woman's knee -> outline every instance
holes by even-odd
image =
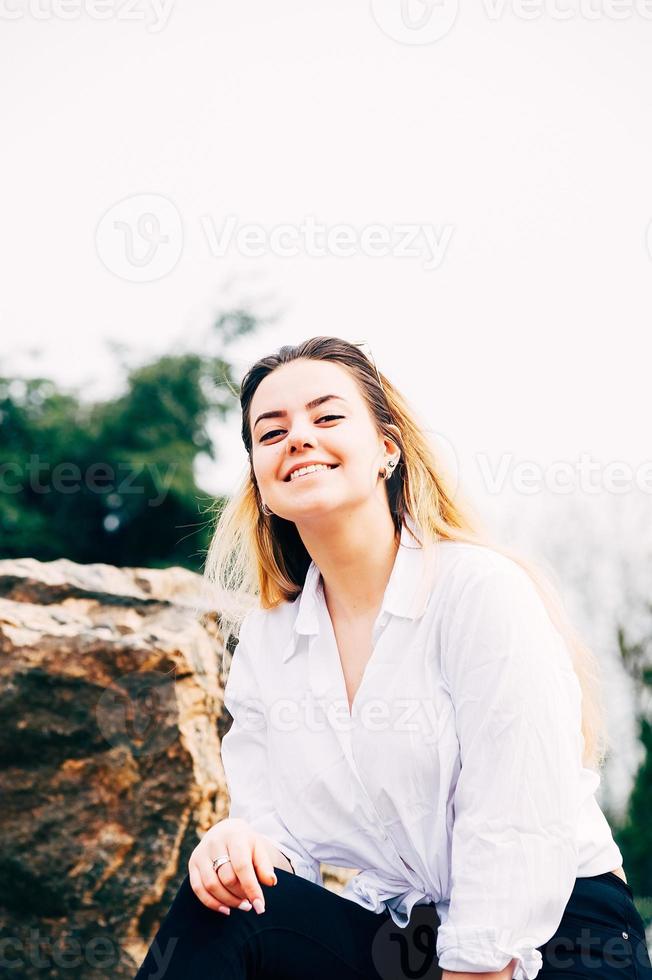
[[[280,929],[310,929],[310,925],[323,916],[328,917],[334,903],[346,901],[327,889],[277,867],[277,885],[261,885],[266,909],[260,915],[253,909],[247,911],[232,907],[230,915],[226,916],[204,905],[192,888],[188,874],[182,880],[171,905],[157,932],[137,980],[152,980],[156,975],[171,980],[178,975],[186,980],[215,961],[215,957],[230,958],[229,969],[240,968],[242,955],[255,960],[265,955],[264,944],[275,942],[274,934]],[[181,966],[192,961],[194,972],[184,973]]]
[[[249,924],[243,917],[254,912],[249,913],[236,909],[226,916],[204,905],[195,893],[187,873],[179,887],[170,907],[160,925],[135,980],[189,980],[194,977],[206,977],[205,969],[210,963],[214,966],[217,956],[230,963],[223,973],[225,977],[238,976],[234,969],[238,961],[237,951],[251,930]]]

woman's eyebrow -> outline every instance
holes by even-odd
[[[341,396],[333,394],[327,394],[316,398],[306,403],[305,408],[310,409],[314,408],[328,400],[338,400],[347,403],[347,400]],[[254,424],[254,430],[259,421],[268,418],[287,417],[287,410],[272,410],[265,412],[258,416]]]

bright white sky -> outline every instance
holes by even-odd
[[[574,494],[581,503],[649,517],[652,486],[649,458],[649,384],[652,265],[647,233],[652,215],[652,4],[641,0],[489,0],[424,4],[419,0],[334,0],[318,6],[287,0],[228,4],[102,0],[0,0],[0,82],[3,90],[2,133],[0,349],[5,371],[43,371],[96,397],[115,393],[117,373],[106,353],[106,341],[122,342],[144,357],[202,337],[215,312],[241,301],[282,313],[278,322],[237,349],[242,372],[259,355],[320,333],[368,342],[380,368],[393,379],[457,460],[465,485],[512,529],[544,497],[522,493],[510,465],[532,461],[548,474],[553,461],[599,460],[598,495]],[[234,414],[219,464],[198,474],[205,490],[230,490],[245,462]],[[353,254],[320,254],[300,227],[310,222],[354,236]],[[620,460],[631,466],[625,496],[608,492],[604,466]],[[489,493],[481,464],[509,466],[504,494]],[[282,256],[268,236],[288,224],[298,253]],[[235,243],[249,225],[265,240],[256,258]],[[381,225],[390,254],[374,255],[362,235]],[[404,225],[412,227],[411,255],[397,254]],[[215,245],[228,221],[236,228],[220,256]],[[642,528],[638,515],[631,530],[640,559]],[[559,514],[569,497],[555,493],[552,512]],[[635,489],[637,473],[648,489]]]

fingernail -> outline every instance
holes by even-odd
[[[247,900],[243,900],[238,907],[240,909],[247,911],[251,910],[252,906],[250,902]]]
[[[253,901],[253,907],[258,915],[265,911],[265,907],[263,899],[258,898]]]
[[[226,915],[230,915],[230,908],[229,908],[225,906],[219,906],[218,909],[219,912]]]
[[[273,884],[276,885],[278,880],[276,875],[275,874],[272,876],[273,880]]]

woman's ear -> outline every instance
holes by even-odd
[[[394,424],[389,424],[386,428],[397,436],[399,441],[395,441],[385,435],[383,440],[386,453],[390,456],[393,456],[401,452],[400,437],[401,434],[399,428]]]

